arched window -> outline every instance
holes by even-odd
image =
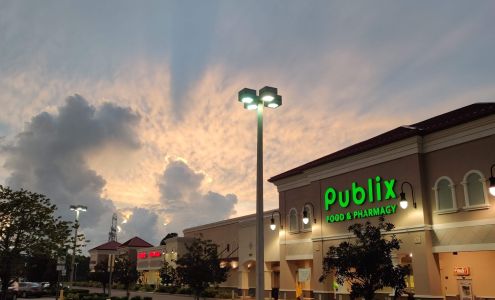
[[[480,171],[476,170],[471,170],[465,174],[462,184],[464,186],[465,204],[465,208],[481,208],[486,207],[488,203],[487,198],[486,189],[486,179]]]
[[[297,210],[294,208],[292,208],[289,213],[289,231],[292,232],[298,232],[298,221]]]
[[[303,220],[301,217],[302,230],[305,231],[311,231],[313,222],[312,207],[309,205],[305,205],[303,208],[302,212],[306,211],[308,220],[309,220],[307,224],[304,224]]]
[[[457,211],[457,207],[455,195],[454,185],[452,181],[449,177],[443,176],[437,180],[433,189],[435,193],[437,208],[437,213],[446,213],[453,212]]]

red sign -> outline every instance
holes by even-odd
[[[138,252],[137,255],[138,259],[143,259],[147,257],[147,253],[145,252]]]
[[[454,270],[454,275],[459,276],[468,276],[470,275],[470,271],[469,267],[455,267]]]
[[[149,254],[150,257],[159,257],[161,256],[161,252],[159,251],[150,251]]]

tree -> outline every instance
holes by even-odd
[[[115,262],[114,272],[115,276],[115,281],[120,283],[124,285],[127,295],[128,300],[130,295],[129,291],[130,284],[135,284],[139,277],[139,273],[137,271],[136,267],[136,263],[131,261],[128,257],[128,255],[122,255],[117,258]]]
[[[223,269],[220,265],[220,261],[217,250],[217,245],[208,240],[194,239],[191,245],[186,245],[187,252],[179,257],[176,262],[176,269],[180,284],[187,284],[192,290],[196,299],[198,299],[203,291],[212,284],[217,284],[223,282],[227,279],[229,269],[226,265]]]
[[[165,260],[163,266],[160,270],[160,273],[161,283],[165,285],[170,285],[175,286],[173,285],[178,285],[179,281],[178,282],[178,277],[176,269],[166,261]]]
[[[21,269],[18,264],[24,261],[28,258],[39,256],[44,256],[54,258],[66,251],[65,245],[69,239],[70,231],[69,222],[62,221],[60,217],[54,217],[57,207],[51,204],[49,199],[43,195],[31,192],[23,189],[16,191],[4,186],[0,185],[0,278],[2,282],[2,297],[6,296],[6,292],[13,276],[16,276]]]
[[[102,285],[104,295],[106,292],[106,287],[109,281],[108,261],[102,261],[98,263],[97,263],[94,268],[94,272],[90,272],[88,278],[93,281],[100,282]]]
[[[382,235],[382,231],[389,232],[395,227],[392,223],[385,223],[384,217],[380,217],[378,225],[374,227],[369,221],[364,224],[356,224],[349,226],[348,230],[353,233],[356,238],[353,242],[341,242],[338,247],[332,246],[329,249],[323,261],[323,275],[319,278],[322,281],[331,274],[335,274],[336,280],[341,286],[346,281],[351,284],[351,298],[363,297],[367,300],[373,300],[376,291],[385,287],[391,287],[395,289],[395,296],[400,296],[403,292],[406,286],[405,277],[409,274],[410,270],[408,266],[394,266],[392,260],[392,251],[400,249],[400,240],[394,235],[387,239]]]

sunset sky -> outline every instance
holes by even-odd
[[[185,228],[255,212],[256,146],[256,115],[237,102],[237,92],[244,87],[259,89],[266,85],[277,87],[284,100],[280,109],[264,111],[264,180],[299,165],[401,125],[412,123],[476,102],[495,101],[495,1],[489,1],[170,1],[27,1],[1,0],[0,6],[0,184],[45,193],[58,206],[60,214],[70,221],[75,217],[68,209],[71,204],[88,205],[88,212],[81,214],[82,229],[93,246],[106,242],[112,214],[118,213],[120,243],[137,234],[154,245],[169,232],[181,232]],[[265,209],[278,208],[278,195],[275,186],[265,181]]]

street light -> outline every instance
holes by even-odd
[[[72,287],[75,273],[74,271],[75,259],[77,244],[77,234],[79,225],[78,221],[80,212],[84,212],[88,210],[86,206],[78,205],[71,205],[70,208],[71,211],[75,211],[76,213],[76,218],[74,227],[75,231],[74,236],[73,250],[71,262],[70,283],[70,287]]]
[[[277,88],[265,86],[264,88],[260,89],[258,96],[255,89],[243,88],[238,94],[238,101],[244,104],[244,108],[250,110],[257,110],[257,169],[256,192],[256,272],[256,300],[264,300],[264,246],[263,223],[263,137],[262,133],[263,123],[263,107],[276,108],[282,105],[282,97],[277,94]]]
[[[416,202],[414,198],[414,192],[411,183],[404,181],[401,185],[400,202],[399,201],[400,206],[402,209],[406,209],[408,206],[408,202],[406,198],[405,194],[403,190],[404,184],[406,184],[410,187],[411,191],[411,194],[414,208],[417,208],[417,206]]]

